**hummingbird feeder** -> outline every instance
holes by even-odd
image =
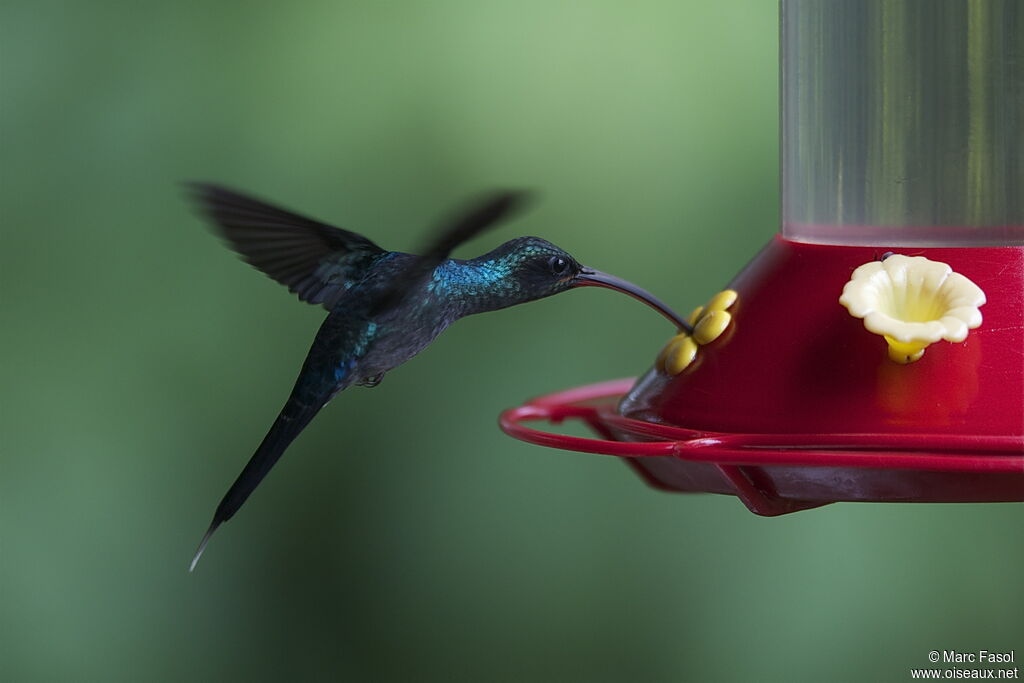
[[[782,0],[780,13],[782,230],[722,291],[689,317],[691,329],[672,338],[642,378],[607,381],[538,398],[501,414],[501,429],[519,439],[549,447],[623,457],[651,486],[672,491],[733,494],[755,514],[773,516],[840,501],[911,502],[1024,502],[1024,7],[1014,1],[906,0]],[[600,438],[582,438],[541,431],[526,423],[583,420]]]

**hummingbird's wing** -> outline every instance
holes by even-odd
[[[218,232],[243,259],[286,287],[304,301],[322,305],[329,310],[345,290],[345,283],[359,279],[384,250],[365,237],[288,211],[219,185],[204,183],[188,183],[200,210],[214,223]]]
[[[529,193],[520,191],[498,191],[478,198],[453,216],[442,222],[428,245],[404,273],[402,278],[398,279],[369,306],[369,315],[373,317],[388,309],[396,306],[443,262],[456,247],[496,225],[518,212],[530,197]]]

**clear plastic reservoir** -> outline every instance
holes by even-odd
[[[788,239],[807,242],[884,245],[1024,245],[1024,0],[781,0],[782,231]]]

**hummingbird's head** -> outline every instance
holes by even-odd
[[[583,268],[572,256],[552,243],[537,237],[522,237],[507,242],[496,250],[502,254],[493,260],[507,278],[515,283],[516,289],[524,301],[545,297],[564,291],[574,286],[573,281]]]
[[[612,289],[626,294],[652,307],[672,322],[681,330],[692,331],[691,326],[680,316],[649,292],[627,281],[584,266],[566,251],[547,241],[536,237],[522,237],[507,242],[489,255],[491,258],[497,251],[502,254],[491,262],[500,263],[505,274],[518,285],[518,303],[546,297],[575,287],[594,286]]]

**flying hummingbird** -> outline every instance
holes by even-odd
[[[189,567],[192,572],[216,528],[231,519],[300,432],[335,395],[351,385],[375,387],[387,372],[412,358],[458,318],[536,300],[579,286],[600,286],[623,292],[653,307],[680,329],[691,330],[687,322],[654,296],[631,283],[583,266],[564,250],[536,236],[513,239],[476,259],[462,260],[447,257],[455,247],[512,215],[525,202],[525,193],[497,192],[480,198],[442,225],[421,256],[384,250],[365,237],[277,207],[215,184],[193,183],[188,184],[199,207],[218,232],[243,259],[292,291],[303,301],[324,306],[329,313],[317,333],[287,402],[253,455],[221,501]]]

